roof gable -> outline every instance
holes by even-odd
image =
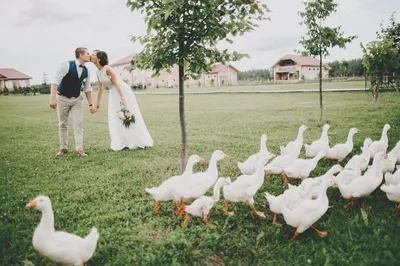
[[[229,63],[228,65],[220,64],[216,64],[212,66],[212,70],[206,73],[218,73],[223,70],[226,66],[228,66],[237,72],[238,72],[240,71],[231,65]]]
[[[117,66],[124,65],[125,65],[130,63],[132,59],[135,54],[131,54],[131,55],[125,57],[109,65],[113,67]]]
[[[16,70],[17,69],[9,68],[0,68],[0,76],[1,76],[7,79],[31,79],[33,78],[21,72]]]
[[[291,60],[295,62],[297,64],[301,66],[319,66],[320,62],[316,58],[309,56],[291,55],[285,55],[276,62],[273,66],[273,67],[281,61],[284,60]],[[327,64],[323,64],[323,66],[328,67]]]

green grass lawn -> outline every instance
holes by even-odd
[[[187,92],[233,92],[244,91],[248,92],[255,91],[273,91],[278,90],[282,91],[289,90],[300,90],[319,89],[319,85],[318,81],[313,83],[287,84],[271,84],[259,85],[237,86],[208,87],[193,87],[185,88],[186,93]],[[345,81],[343,82],[323,82],[323,89],[334,89],[357,88],[365,88],[365,81]],[[178,92],[178,88],[151,88],[141,91],[142,90],[137,90],[138,93],[159,92]]]
[[[293,242],[289,241],[296,229],[285,225],[279,228],[272,224],[273,216],[263,195],[266,190],[275,195],[283,192],[282,181],[277,176],[270,182],[266,181],[256,196],[255,207],[269,216],[264,220],[253,214],[245,204],[231,204],[229,209],[235,212],[234,217],[226,217],[223,211],[223,200],[216,204],[209,216],[209,222],[217,226],[206,226],[197,218],[192,218],[187,229],[182,227],[183,221],[176,218],[172,203],[163,205],[158,213],[152,211],[155,203],[143,188],[157,185],[167,178],[178,173],[180,142],[177,96],[139,95],[138,101],[150,132],[155,141],[154,147],[146,150],[112,152],[109,147],[110,142],[107,124],[107,93],[100,111],[92,116],[86,108],[84,119],[84,145],[89,157],[79,158],[70,153],[59,159],[53,157],[58,149],[57,113],[48,107],[48,96],[0,96],[0,201],[0,265],[23,265],[25,260],[37,265],[55,265],[41,257],[32,248],[32,234],[40,219],[40,212],[25,208],[26,203],[38,195],[47,195],[51,198],[54,211],[56,229],[85,236],[94,225],[100,234],[97,250],[87,265],[398,265],[400,258],[400,243],[398,235],[400,217],[393,217],[397,206],[388,200],[383,192],[378,189],[364,202],[372,206],[363,217],[359,207],[346,211],[342,208],[347,202],[339,197],[339,192],[331,187],[328,191],[331,208],[315,225],[317,229],[329,231],[327,238],[320,238],[311,230],[307,230]],[[199,154],[208,161],[212,152],[219,148],[230,156],[219,163],[220,176],[229,176],[234,180],[240,174],[235,162],[243,160],[259,149],[259,137],[267,133],[269,150],[279,154],[279,146],[295,138],[300,125],[305,124],[309,128],[305,133],[305,142],[310,143],[320,136],[321,128],[318,124],[318,93],[296,94],[261,94],[187,95],[186,113],[190,154]],[[353,154],[358,153],[365,138],[379,139],[385,122],[392,125],[389,135],[389,150],[400,140],[400,93],[382,93],[377,104],[372,106],[370,93],[349,92],[345,93],[325,93],[325,119],[331,126],[329,132],[331,144],[345,142],[350,127],[357,127],[362,131],[354,137],[355,147]],[[325,173],[330,166],[324,158],[311,175],[316,176]],[[72,128],[70,134],[70,149],[74,147]],[[196,171],[207,168],[205,163],[196,166]],[[279,222],[285,223],[280,215]]]

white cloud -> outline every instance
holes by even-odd
[[[131,43],[130,36],[145,34],[146,27],[142,15],[138,12],[131,12],[126,6],[126,0],[87,0],[83,1],[75,0],[20,0],[16,1],[0,0],[0,15],[1,19],[0,30],[2,37],[0,44],[0,67],[13,67],[33,77],[35,83],[41,82],[42,73],[46,72],[51,79],[59,65],[63,61],[73,59],[75,47],[86,46],[89,50],[100,49],[108,52],[111,63],[132,53],[140,52],[140,45]],[[233,64],[241,70],[256,68],[269,68],[280,57],[302,47],[298,43],[300,38],[305,32],[305,28],[299,25],[301,18],[296,13],[303,8],[302,0],[287,0],[271,1],[265,1],[273,12],[269,14],[273,21],[263,21],[256,30],[243,36],[234,38],[234,44],[220,44],[224,47],[249,54],[251,58],[242,60]],[[361,56],[360,42],[364,43],[373,40],[382,20],[388,21],[393,10],[400,10],[400,0],[381,0],[378,5],[378,0],[338,0],[338,12],[332,16],[327,23],[334,26],[341,26],[346,35],[359,35],[357,39],[344,50],[332,49],[331,55],[327,60],[356,58]],[[89,66],[90,70],[95,71],[94,66]],[[397,13],[396,17],[399,22],[400,17]]]

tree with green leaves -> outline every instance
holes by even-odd
[[[132,41],[138,40],[145,48],[131,60],[132,67],[142,69],[152,69],[157,76],[163,69],[169,69],[177,64],[179,68],[179,111],[182,147],[181,152],[181,172],[186,165],[187,151],[187,145],[184,100],[184,81],[190,76],[195,79],[199,78],[203,72],[210,71],[213,64],[239,60],[247,55],[236,52],[230,52],[226,49],[220,51],[215,47],[222,41],[232,42],[231,37],[252,31],[258,26],[256,22],[266,19],[265,14],[270,11],[266,5],[254,0],[238,0],[232,1],[217,0],[128,0],[127,5],[132,11],[137,10],[141,11],[147,24],[147,35],[138,37],[132,37]]]
[[[393,13],[387,27],[384,27],[381,22],[380,31],[377,32],[377,39],[365,45],[360,44],[363,51],[363,65],[365,66],[370,77],[372,97],[373,96],[372,102],[374,103],[378,100],[379,91],[393,87],[398,91],[400,87],[400,23],[397,23],[394,17],[394,13]]]
[[[372,100],[375,104],[378,98],[379,91],[383,89],[385,82],[383,77],[390,75],[396,68],[399,69],[400,56],[398,52],[400,47],[400,45],[396,46],[393,46],[394,42],[393,39],[386,38],[382,40],[376,40],[369,43],[365,46],[361,43],[364,55],[363,56],[363,63],[367,70],[371,80],[371,90],[373,98]]]
[[[310,0],[305,2],[304,3],[305,7],[304,11],[300,12],[299,13],[303,20],[300,25],[304,24],[307,28],[306,36],[301,38],[300,43],[303,47],[305,51],[302,53],[311,56],[318,56],[320,61],[319,74],[320,111],[320,124],[323,119],[323,109],[322,86],[322,59],[329,55],[328,49],[334,47],[345,48],[346,44],[349,43],[357,37],[354,36],[345,37],[340,26],[334,28],[324,25],[325,20],[331,16],[331,14],[337,11],[337,4],[332,0]]]

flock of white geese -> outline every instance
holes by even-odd
[[[388,153],[388,131],[391,125],[385,124],[380,140],[373,141],[369,138],[365,139],[361,153],[352,157],[344,167],[339,164],[353,151],[353,136],[361,131],[355,128],[350,129],[346,143],[329,146],[328,130],[330,126],[326,124],[323,128],[321,137],[309,145],[303,143],[303,135],[307,128],[305,125],[300,126],[297,138],[281,148],[279,157],[267,150],[267,135],[261,135],[260,150],[243,162],[237,162],[242,174],[232,182],[231,178],[219,177],[217,163],[228,156],[220,150],[213,151],[207,171],[193,173],[193,165],[205,159],[197,155],[190,156],[183,174],[171,177],[164,181],[160,186],[145,189],[156,201],[155,211],[159,210],[162,202],[172,201],[176,209],[179,218],[185,213],[184,226],[187,226],[191,215],[201,217],[204,223],[208,222],[208,214],[215,204],[220,200],[222,188],[225,201],[224,214],[231,216],[235,214],[228,211],[229,203],[245,203],[249,205],[252,212],[265,219],[264,213],[256,210],[254,206],[254,196],[263,185],[266,172],[269,180],[273,175],[280,175],[284,182],[289,187],[280,195],[274,196],[265,191],[264,195],[274,216],[273,223],[278,225],[276,216],[281,213],[286,223],[296,229],[292,240],[310,227],[315,230],[319,236],[323,237],[327,235],[327,231],[320,231],[312,226],[326,213],[329,207],[329,200],[326,193],[329,187],[338,188],[344,198],[350,202],[344,208],[352,207],[354,199],[367,197],[380,186],[385,177],[385,182],[380,188],[387,196],[390,201],[400,202],[400,166],[394,174],[396,164],[400,164],[400,142]],[[99,235],[95,227],[85,238],[62,231],[56,231],[54,227],[54,215],[49,197],[45,196],[38,196],[25,206],[42,211],[42,218],[33,235],[32,241],[34,249],[42,256],[62,265],[77,265],[81,266],[94,255]],[[325,174],[314,178],[309,177],[312,171],[323,157],[338,161]],[[302,179],[300,185],[296,186],[287,183],[291,179]],[[298,158],[303,145],[308,159]],[[208,190],[213,187],[213,196],[205,196]],[[400,213],[400,204],[398,204],[396,215]],[[372,157],[372,164],[368,165]],[[191,201],[190,205],[184,204]]]
[[[346,209],[354,205],[353,200],[367,197],[380,186],[385,176],[385,182],[380,189],[385,192],[389,200],[400,203],[400,171],[394,173],[396,164],[400,162],[400,142],[387,154],[388,138],[387,133],[390,128],[389,124],[385,124],[380,140],[373,141],[369,138],[365,139],[360,154],[353,156],[343,168],[340,164],[353,150],[353,136],[361,131],[356,128],[350,128],[346,143],[337,144],[330,148],[328,132],[330,126],[327,124],[323,126],[321,137],[310,144],[303,144],[303,135],[307,128],[305,125],[300,126],[297,138],[281,148],[279,157],[268,151],[266,143],[268,138],[265,134],[261,136],[260,150],[243,162],[237,162],[242,174],[233,181],[229,178],[219,177],[217,163],[228,156],[220,150],[213,151],[207,171],[193,173],[193,164],[205,160],[197,155],[190,156],[183,175],[170,177],[157,187],[144,189],[156,200],[155,212],[159,210],[162,202],[172,201],[176,209],[179,218],[185,213],[184,226],[187,226],[191,216],[201,217],[204,223],[208,222],[208,214],[215,204],[220,200],[222,187],[223,195],[225,200],[224,213],[229,216],[235,215],[228,210],[229,203],[245,203],[249,205],[252,212],[265,219],[264,213],[256,210],[254,197],[265,181],[265,172],[270,180],[273,175],[280,175],[288,188],[280,195],[274,196],[265,191],[265,197],[274,216],[273,223],[278,225],[276,216],[281,213],[286,223],[296,229],[292,240],[310,227],[321,237],[327,236],[327,232],[317,230],[313,225],[325,214],[329,207],[329,200],[326,192],[329,187],[338,188],[344,198],[350,202],[344,207]],[[323,175],[313,178],[309,175],[317,166],[318,162],[324,157],[337,162]],[[301,179],[300,185],[295,186],[288,183],[290,179]],[[303,145],[307,159],[298,158]],[[213,196],[205,196],[206,192],[213,187]],[[399,203],[396,214],[400,213]],[[184,204],[191,201],[190,205]],[[373,159],[370,166],[370,159]]]

